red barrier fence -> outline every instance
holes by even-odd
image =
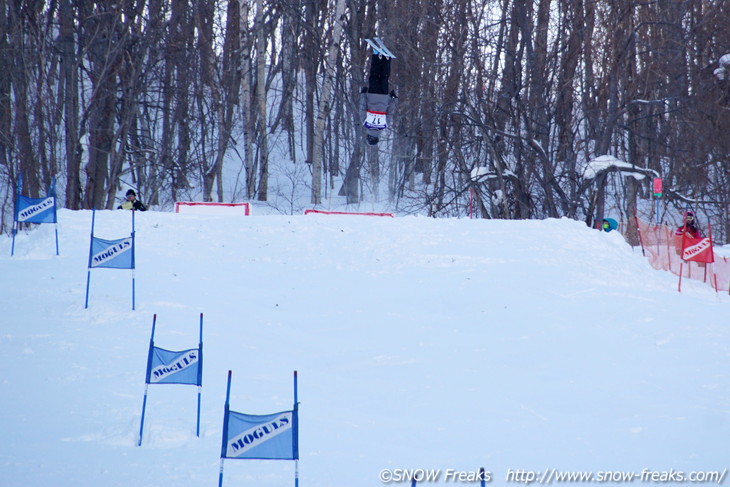
[[[208,214],[212,214],[228,212],[228,213],[233,214],[249,216],[251,212],[250,204],[248,202],[238,203],[199,202],[181,202],[179,201],[175,203],[175,213]]]
[[[675,229],[662,225],[651,225],[637,218],[637,223],[640,234],[642,248],[652,267],[672,272],[679,277],[680,281],[685,278],[706,282],[719,292],[730,292],[730,260],[714,252],[714,263],[704,263],[683,261],[681,257],[682,237],[675,235]]]
[[[365,212],[352,212],[332,211],[318,210],[312,209],[308,209],[303,213],[306,215],[313,214],[336,215],[345,215],[368,216],[389,217],[393,218],[395,216],[391,213]]]

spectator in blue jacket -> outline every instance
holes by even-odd
[[[602,221],[602,230],[606,232],[609,232],[618,228],[618,224],[617,221],[611,218],[604,218]]]

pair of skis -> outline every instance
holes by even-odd
[[[377,37],[373,39],[365,39],[369,46],[373,49],[375,53],[384,56],[394,59],[396,58],[390,50],[385,46],[383,42],[380,38]]]

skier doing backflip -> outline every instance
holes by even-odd
[[[369,145],[374,146],[379,142],[380,134],[390,123],[391,115],[395,106],[396,95],[393,90],[389,91],[388,83],[390,72],[392,54],[377,37],[376,40],[380,44],[376,46],[370,39],[366,40],[374,49],[371,59],[368,86],[362,87],[359,99],[359,112],[362,123],[366,130],[366,140]]]

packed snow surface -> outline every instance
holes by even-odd
[[[492,475],[491,485],[505,485],[514,470],[607,471],[721,471],[730,465],[726,449],[730,432],[730,298],[701,283],[685,281],[679,294],[676,276],[654,269],[615,232],[601,233],[573,220],[517,221],[312,215],[280,216],[191,215],[156,212],[136,213],[136,310],[131,310],[131,270],[92,269],[89,308],[84,308],[92,212],[59,211],[60,256],[56,256],[53,224],[18,233],[13,258],[9,236],[0,237],[3,313],[0,329],[0,485],[12,487],[217,486],[227,371],[232,370],[231,410],[262,415],[292,408],[294,370],[300,379],[300,486],[378,486],[383,469],[452,469],[471,473],[483,467]],[[196,387],[151,384],[142,447],[137,447],[147,355],[153,315],[157,314],[156,346],[175,351],[198,347],[199,314],[204,313],[204,360],[200,438],[195,437]],[[291,486],[294,481],[295,462],[226,460],[224,486]],[[132,229],[130,211],[97,211],[95,236],[108,239],[127,237]]]

